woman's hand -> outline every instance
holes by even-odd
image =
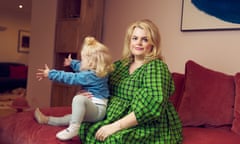
[[[71,55],[70,53],[68,56],[69,57],[64,59],[64,64],[63,64],[66,68],[66,66],[70,66],[72,60]]]
[[[80,95],[85,96],[91,99],[93,96],[93,94],[92,93],[85,90],[81,90],[77,92],[77,95]]]
[[[45,68],[43,69],[38,69],[38,72],[36,73],[36,77],[38,80],[39,81],[43,79],[44,78],[48,77],[49,69],[48,65],[46,64],[45,63]]]
[[[93,96],[93,94],[92,93],[85,90],[79,90],[77,93],[77,95],[80,95],[85,96],[91,99]]]
[[[120,130],[121,130],[121,128],[120,121],[119,123],[118,121],[107,125],[102,126],[97,132],[96,131],[95,138],[100,141],[104,141],[107,137],[115,133]]]
[[[120,129],[125,129],[138,125],[138,121],[137,120],[134,112],[131,112],[131,113],[122,118],[115,122],[101,127],[96,133],[95,136],[96,139],[100,141],[104,141],[107,137],[117,132],[118,131],[122,130]]]

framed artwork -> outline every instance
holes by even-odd
[[[181,27],[181,31],[193,31],[214,30],[235,30],[239,29],[240,31],[240,1],[236,0],[232,1],[226,0],[182,0],[182,6]]]
[[[30,44],[30,32],[25,30],[19,30],[18,35],[18,52],[23,53],[27,53],[29,52]]]

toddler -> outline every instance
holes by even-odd
[[[63,83],[70,85],[79,85],[83,90],[91,93],[93,97],[89,97],[82,95],[79,93],[73,98],[72,103],[72,113],[61,117],[46,116],[37,108],[35,111],[34,116],[38,123],[43,124],[47,124],[56,126],[69,125],[67,128],[57,133],[56,137],[61,140],[69,140],[76,136],[77,136],[80,126],[83,121],[91,122],[95,122],[101,120],[105,117],[106,109],[107,104],[109,96],[108,83],[108,77],[109,73],[113,71],[113,65],[109,51],[107,47],[98,41],[93,37],[85,37],[83,45],[81,52],[81,60],[76,60],[71,58],[71,53],[66,59],[65,57],[64,66],[70,66],[74,72],[67,72],[53,69],[49,69],[49,68],[45,63],[45,67],[42,69],[38,69],[36,76],[39,81],[46,77],[50,80]]]

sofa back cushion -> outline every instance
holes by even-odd
[[[15,62],[0,62],[0,77],[5,77],[3,78],[10,77],[11,77],[11,73],[12,71],[10,69],[11,65],[13,67],[17,67],[17,66],[21,67],[25,67],[23,68],[28,67],[24,64]]]
[[[233,121],[231,130],[236,133],[240,135],[240,73],[237,73],[234,78],[235,79],[236,91],[235,101],[234,110],[234,119]]]
[[[24,65],[20,65],[16,66],[11,65],[10,68],[10,78],[19,79],[26,79],[27,77],[28,67]]]
[[[198,64],[193,61],[188,61],[185,66],[185,79],[184,90],[182,98],[180,103],[178,112],[183,123],[183,126],[215,126],[228,125],[232,124],[233,116],[233,110],[235,90],[234,81],[234,77],[223,73],[211,70],[202,66]]]
[[[9,68],[9,64],[7,63],[0,63],[0,77],[9,77],[10,72]]]
[[[173,104],[176,109],[177,111],[178,109],[178,107],[179,103],[178,103],[181,98],[183,90],[184,82],[184,76],[185,78],[184,74],[179,73],[175,72],[173,72],[172,75],[174,81],[175,89],[174,93],[173,94],[170,98],[170,100]]]

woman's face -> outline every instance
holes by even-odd
[[[152,51],[152,45],[150,43],[148,37],[147,39],[147,35],[146,31],[137,27],[136,27],[133,32],[131,37],[130,44],[130,50],[132,54],[133,54],[135,58],[143,58],[144,60],[145,55]]]

